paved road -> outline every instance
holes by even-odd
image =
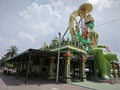
[[[8,76],[2,73],[0,73],[0,90],[90,90],[90,89],[78,86],[67,84],[63,83],[55,84],[55,82],[51,81],[37,79],[33,79],[29,80],[27,84],[24,84],[24,78],[22,78],[16,79],[16,78],[12,76]]]

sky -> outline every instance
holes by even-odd
[[[91,12],[95,22],[95,28],[94,28],[99,35],[99,44],[109,46],[112,52],[117,53],[119,60],[120,58],[120,10],[120,0],[0,0],[0,58],[4,55],[6,51],[11,45],[16,45],[18,48],[20,53],[30,48],[34,48],[36,49],[40,48],[45,41],[49,44],[51,40],[55,37],[58,37],[58,33],[59,31],[63,35],[66,30],[67,29],[70,15],[74,10],[77,10],[80,5],[84,3],[90,3],[93,5],[93,9]],[[66,37],[70,37],[69,31],[66,36]]]

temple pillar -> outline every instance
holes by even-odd
[[[118,76],[120,79],[120,71],[119,64],[117,64],[118,72]]]
[[[80,81],[85,81],[86,79],[85,68],[86,56],[84,55],[81,56],[83,57],[79,57],[79,60],[82,60],[80,61],[81,63],[79,67],[80,67]]]
[[[54,62],[55,62],[56,57],[49,57],[50,61],[49,68],[49,79],[55,79],[54,70],[55,66]]]
[[[17,65],[16,76],[17,80],[19,76],[19,71],[20,63],[18,60]]]
[[[40,74],[44,73],[42,71],[44,64],[44,62],[45,58],[39,58],[40,62]]]
[[[65,65],[65,69],[64,78],[64,82],[69,83],[71,83],[70,68],[70,61],[73,55],[70,51],[71,50],[67,50],[67,51],[64,55]]]
[[[117,77],[116,68],[116,63],[113,63],[113,72],[115,79]]]
[[[95,78],[93,79],[97,80],[98,77],[97,72],[97,67],[96,60],[95,58],[93,64],[94,62],[94,74]]]

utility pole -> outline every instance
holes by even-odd
[[[58,81],[59,77],[59,68],[60,56],[60,46],[61,38],[61,34],[62,33],[58,32],[59,38],[59,43],[58,41],[59,45],[58,50],[58,55],[57,66],[57,70],[56,79],[56,83],[58,83],[59,79]]]

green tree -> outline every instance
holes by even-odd
[[[6,64],[3,62],[7,61],[7,57],[6,56],[2,56],[1,60],[0,61],[0,66],[4,66]]]
[[[10,58],[16,55],[18,51],[18,48],[16,46],[12,45],[6,50],[8,52],[4,55],[9,58]]]
[[[16,55],[18,51],[18,48],[16,46],[12,45],[6,50],[6,54],[3,56],[2,57],[0,61],[0,66],[4,66],[8,68],[13,68],[14,66],[14,64],[8,63],[6,63],[7,60],[12,57]]]

